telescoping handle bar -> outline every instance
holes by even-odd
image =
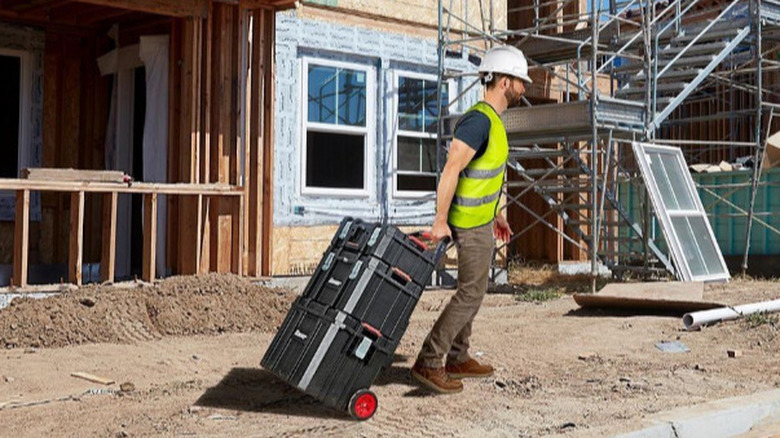
[[[437,264],[442,258],[446,252],[452,239],[448,236],[447,236],[438,242],[434,255],[434,259]]]
[[[423,251],[427,249],[427,245],[422,241],[431,241],[433,238],[430,232],[421,230],[409,234],[409,238],[419,246],[420,246]],[[438,243],[434,253],[434,260],[437,264],[445,253],[451,241],[451,237],[447,236]]]

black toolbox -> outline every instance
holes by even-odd
[[[429,278],[446,248],[446,242],[441,242],[435,250],[423,250],[424,244],[406,235],[393,226],[372,224],[346,218],[342,223],[303,293],[295,302],[264,356],[261,365],[290,384],[334,408],[350,412],[355,419],[364,420],[373,416],[377,406],[377,398],[369,389],[374,380],[384,368],[390,365],[393,355],[408,325],[409,319]]]

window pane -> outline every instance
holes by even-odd
[[[429,172],[436,173],[436,140],[434,139],[398,136],[398,170],[409,171]]]
[[[418,175],[398,175],[397,182],[397,190],[406,191],[422,191],[431,192],[436,190],[436,176]]]
[[[653,152],[647,154],[651,171],[659,189],[662,201],[667,210],[678,210],[679,206],[672,183],[666,171],[666,168],[663,162],[663,154]]]
[[[424,81],[416,79],[400,77],[399,80],[398,104],[399,126],[400,130],[414,131],[421,132],[423,124],[423,103]]]
[[[366,126],[366,73],[362,71],[357,71],[341,68],[310,65],[308,75],[308,121],[315,122],[354,126]]]
[[[307,156],[306,187],[364,189],[364,173],[365,139],[363,135],[328,133],[309,131],[307,135]]]
[[[421,132],[436,133],[437,125],[438,104],[436,90],[437,81],[411,78],[399,77],[398,106],[399,128],[403,130]],[[448,101],[447,86],[442,86],[442,95],[444,106]]]
[[[706,269],[709,275],[715,275],[725,272],[721,263],[715,241],[709,238],[709,232],[705,223],[707,219],[703,217],[689,217],[688,220],[693,234],[696,240],[696,244],[701,252]],[[687,244],[683,241],[683,245]]]
[[[21,64],[20,58],[11,56],[0,56],[0,140],[2,144],[1,149],[4,157],[0,162],[0,177],[7,178],[18,178],[19,140],[19,122]]]
[[[343,69],[339,69],[338,100],[338,125],[361,126],[365,126],[366,122],[366,73],[361,71],[355,71]]]
[[[691,228],[687,217],[671,217],[673,227],[676,233],[683,250],[683,254],[693,276],[706,276],[708,273],[701,254],[699,251],[693,231]]]
[[[436,82],[431,82],[429,90],[426,100],[425,131],[429,133],[437,133],[437,125],[438,105],[436,93]],[[442,106],[445,110],[441,113],[445,115],[447,114],[446,107],[449,103],[448,90],[448,86],[444,85],[441,87],[442,99]]]
[[[674,192],[677,204],[679,209],[690,210],[696,210],[696,206],[683,176],[689,171],[685,168],[681,167],[675,156],[671,154],[658,154],[661,160],[670,181],[671,185],[675,190]]]
[[[338,76],[335,68],[311,65],[309,65],[308,78],[308,121],[332,124],[336,122],[336,88]]]
[[[411,171],[420,171],[421,165],[421,151],[419,139],[406,137],[398,137],[398,170]]]

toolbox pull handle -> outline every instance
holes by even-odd
[[[438,263],[442,258],[446,252],[452,239],[448,235],[438,242],[434,255],[434,262],[438,264]]]
[[[382,333],[377,329],[365,322],[363,322],[362,325],[367,331],[373,334],[378,338],[382,338]]]
[[[393,267],[392,270],[393,274],[398,277],[404,280],[405,284],[411,282],[411,277],[407,274],[397,267]]]

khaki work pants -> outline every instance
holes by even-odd
[[[424,367],[437,368],[442,366],[442,358],[447,355],[447,363],[459,364],[469,360],[468,350],[473,321],[481,305],[488,286],[489,271],[494,247],[493,222],[486,225],[471,229],[463,229],[452,227],[453,238],[457,246],[458,262],[458,288],[441,314],[425,340],[418,357]]]

